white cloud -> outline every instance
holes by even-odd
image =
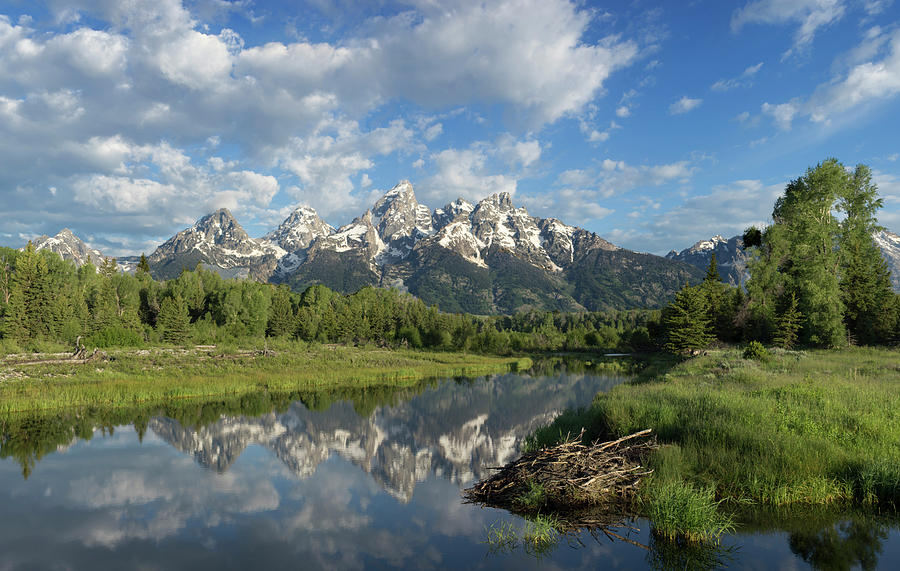
[[[399,101],[401,106],[459,110],[479,122],[478,105],[494,107],[514,131],[527,134],[564,117],[580,118],[602,94],[610,74],[637,61],[641,45],[624,35],[607,35],[597,11],[567,0],[461,0],[451,7],[430,1],[412,2],[404,13],[362,21],[349,35],[333,41],[277,41],[255,46],[230,29],[200,19],[235,11],[221,2],[82,0],[47,0],[48,18],[57,28],[21,17],[16,23],[0,14],[0,212],[16,206],[15,225],[30,224],[46,228],[55,222],[43,214],[50,203],[59,220],[72,216],[88,217],[106,231],[170,232],[175,221],[192,220],[206,208],[227,205],[264,218],[263,208],[277,209],[287,197],[311,203],[325,213],[355,213],[380,161],[393,155],[424,168],[430,162],[437,173],[447,174],[452,188],[515,190],[517,178],[540,165],[545,149],[533,134],[510,136],[443,154],[426,148],[428,143],[441,140],[449,120],[440,121],[441,114],[421,125],[390,119],[401,112],[384,103]],[[605,129],[590,127],[585,136],[595,142],[607,140],[616,123]],[[25,205],[15,191],[48,193],[57,189],[51,203],[37,194]],[[622,117],[632,106],[620,101],[618,116]],[[454,163],[463,168],[455,179],[449,170]]]
[[[900,233],[900,177],[894,174],[875,170],[873,173],[873,180],[878,187],[878,191],[884,202],[884,206],[877,214],[879,223],[894,233]]]
[[[224,87],[225,82],[229,79],[232,66],[232,57],[226,44],[221,37],[201,33],[194,31],[189,31],[183,35],[161,42],[152,57],[153,63],[168,80],[194,89],[202,89],[206,88],[217,89]]]
[[[523,197],[529,208],[544,216],[562,218],[573,223],[581,224],[609,216],[615,211],[606,201],[614,197],[621,196],[641,188],[654,188],[673,183],[686,184],[694,174],[696,167],[689,161],[680,161],[666,164],[633,166],[624,161],[607,158],[588,169],[572,169],[562,172],[554,183],[556,190],[542,195],[530,195]],[[658,201],[647,202],[647,207],[655,209],[659,207]]]
[[[267,207],[279,190],[279,184],[275,177],[268,175],[263,175],[252,171],[244,170],[243,171],[230,173],[230,179],[240,192],[251,198],[254,203],[261,207]]]
[[[845,0],[756,0],[733,12],[731,23],[732,31],[737,32],[747,24],[781,24],[794,23],[800,25],[795,33],[792,47],[784,53],[783,58],[804,53],[808,49],[814,38],[817,31],[839,21],[845,13]]]
[[[325,82],[342,99],[366,110],[390,98],[403,98],[428,107],[439,107],[477,102],[511,103],[519,116],[538,127],[568,114],[577,113],[601,91],[604,82],[614,70],[632,64],[639,51],[635,43],[608,36],[593,45],[581,40],[591,22],[592,13],[563,0],[519,0],[485,3],[463,0],[450,9],[427,1],[416,5],[416,11],[368,23],[368,36],[354,39],[341,46],[300,42],[288,45],[275,42],[241,52],[235,74],[248,75],[273,86],[289,85],[295,90],[308,91]]]
[[[807,111],[813,120],[819,121],[862,104],[877,100],[896,96],[900,91],[900,30],[893,34],[887,47],[889,51],[882,59],[861,63],[851,68],[844,78],[837,82],[821,86],[811,98]]]
[[[474,202],[492,194],[502,192],[516,193],[518,180],[504,174],[497,174],[491,167],[491,161],[483,144],[466,149],[446,149],[431,155],[430,160],[435,166],[434,174],[423,181],[418,186],[421,197],[433,204],[444,204],[458,197],[462,197]]]
[[[669,113],[672,115],[684,114],[696,108],[702,103],[702,99],[696,98],[690,98],[684,95],[682,98],[669,106]]]
[[[763,62],[758,63],[748,67],[743,71],[741,75],[735,78],[721,79],[715,82],[711,87],[712,90],[717,91],[726,91],[742,87],[748,87],[752,85],[752,79],[759,71],[763,67]]]
[[[779,104],[770,104],[766,102],[762,104],[761,109],[764,114],[772,116],[780,129],[787,130],[791,129],[793,120],[800,110],[800,103],[797,99],[790,102]]]
[[[528,167],[537,161],[543,152],[539,142],[535,139],[531,139],[522,141],[516,140],[511,134],[505,134],[500,137],[496,143],[496,151],[507,163],[511,167]]]
[[[363,132],[355,121],[330,119],[323,121],[317,130],[307,137],[295,137],[286,145],[272,152],[278,165],[297,176],[302,184],[291,192],[295,199],[312,205],[323,214],[350,213],[361,207],[367,207],[362,202],[363,198],[353,193],[356,188],[352,179],[363,171],[369,170],[375,166],[374,157],[390,154],[402,150],[410,151],[417,147],[414,140],[415,132],[401,120],[395,120],[385,127]]]
[[[626,118],[630,116],[631,112],[628,106],[624,105],[622,105],[616,109],[616,115],[621,118]]]

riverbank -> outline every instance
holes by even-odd
[[[900,506],[900,350],[855,348],[836,351],[775,352],[760,359],[746,359],[738,349],[719,350],[679,363],[649,379],[637,381],[597,396],[591,408],[567,413],[531,437],[530,447],[553,443],[579,426],[589,427],[589,438],[620,436],[651,428],[662,446],[648,460],[655,473],[646,481],[635,504],[659,526],[666,515],[657,510],[682,513],[717,504],[716,514],[728,513],[735,505],[782,506],[848,506],[894,511]],[[681,525],[676,519],[669,527]]]
[[[134,349],[107,351],[103,357],[84,363],[62,361],[34,363],[48,357],[39,355],[7,355],[0,363],[0,413],[47,410],[76,406],[124,406],[139,403],[161,403],[177,399],[241,395],[261,391],[282,392],[302,390],[323,390],[347,386],[359,387],[388,384],[402,386],[429,377],[474,376],[528,368],[531,363],[529,359],[465,354],[294,343],[285,342],[265,350],[245,350],[211,347]]]

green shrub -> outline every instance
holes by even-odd
[[[119,326],[111,326],[105,328],[90,335],[84,342],[85,347],[96,347],[100,348],[119,347],[135,347],[142,346],[145,341],[143,335],[139,332]]]
[[[766,360],[769,356],[769,351],[759,341],[750,341],[743,351],[743,359]]]

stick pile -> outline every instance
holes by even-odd
[[[651,473],[640,463],[649,451],[657,447],[655,439],[649,437],[651,430],[647,429],[610,442],[597,443],[587,446],[581,444],[581,437],[569,438],[561,444],[529,453],[502,468],[495,474],[463,492],[466,502],[506,508],[521,508],[521,498],[538,486],[542,487],[548,507],[570,509],[627,499],[634,493],[642,477]]]

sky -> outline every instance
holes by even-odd
[[[434,210],[460,196],[473,201],[504,190],[533,216],[560,218],[632,250],[663,254],[717,234],[729,237],[769,220],[774,202],[786,183],[827,158],[870,166],[884,202],[879,222],[900,233],[900,5],[890,0],[741,0],[571,2],[567,0],[436,1],[316,0],[297,2],[247,0],[0,0],[0,244],[14,247],[66,227],[108,256],[146,253],[205,214],[226,206],[254,238],[273,230],[299,204],[311,205],[334,227],[349,223],[402,178],[412,181],[418,200]]]

